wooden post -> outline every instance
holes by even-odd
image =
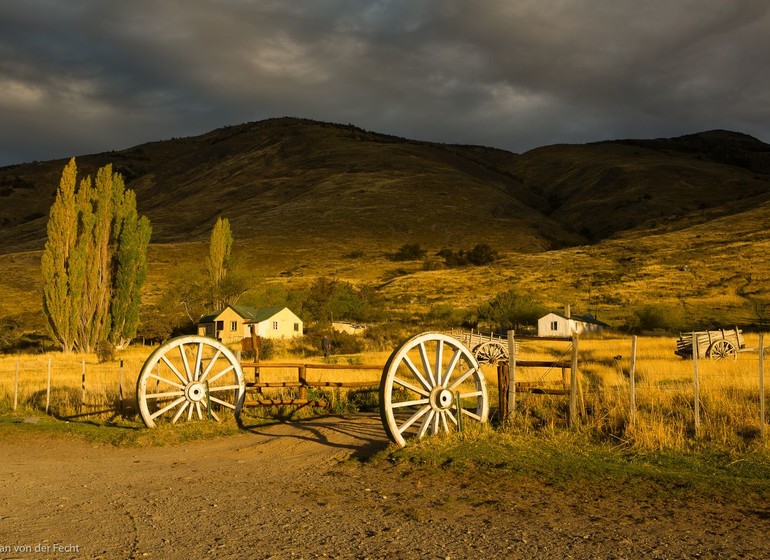
[[[572,357],[570,367],[570,389],[569,412],[569,423],[571,428],[577,427],[577,409],[578,387],[578,338],[577,334],[573,334],[572,339]]]
[[[504,425],[507,419],[508,401],[508,385],[509,365],[502,363],[497,364],[498,384],[498,406],[500,421]]]
[[[19,358],[16,359],[14,390],[14,395],[13,408],[14,412],[17,408],[18,398],[19,372]]]
[[[86,385],[86,378],[85,359],[82,359],[81,376],[81,407],[85,405]]]
[[[694,429],[696,437],[700,434],[700,410],[699,387],[698,352],[697,350],[698,338],[696,333],[692,333],[693,355],[694,379]]]
[[[298,381],[302,384],[299,389],[299,393],[298,398],[301,400],[307,400],[307,388],[306,369],[305,364],[298,366]]]
[[[254,353],[254,361],[255,363],[259,362],[260,358],[260,341],[256,331],[256,325],[252,325],[251,332],[252,349]]]
[[[760,434],[763,441],[765,437],[765,427],[766,423],[765,416],[765,393],[764,370],[764,333],[759,333],[759,390],[760,412]]]
[[[511,421],[515,410],[515,400],[516,396],[515,392],[516,362],[515,335],[514,329],[507,332],[507,338],[509,359],[507,397],[506,420]]]
[[[119,397],[120,411],[122,417],[124,414],[124,409],[123,386],[123,359],[120,359],[119,364]]]
[[[629,377],[630,403],[630,423],[633,428],[636,423],[636,411],[635,388],[635,374],[636,364],[637,342],[637,337],[635,334],[632,338],[631,359]]]
[[[46,402],[45,413],[48,414],[49,410],[50,400],[51,378],[51,358],[49,358],[48,363],[47,377],[47,381]]]

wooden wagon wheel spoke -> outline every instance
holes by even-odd
[[[189,401],[184,401],[184,402],[173,417],[171,421],[174,425],[175,424],[184,412],[189,405]]]
[[[380,414],[387,435],[397,444],[404,446],[409,438],[420,437],[441,432],[449,432],[458,428],[457,416],[458,406],[466,416],[479,422],[486,422],[489,409],[485,379],[472,353],[458,341],[446,335],[438,333],[424,333],[410,339],[392,353],[384,369],[380,385]],[[461,393],[459,402],[454,391]],[[464,410],[467,403],[471,410]],[[456,371],[462,372],[459,376]]]
[[[417,420],[431,410],[430,405],[425,406],[416,412],[406,421],[402,425],[398,427],[398,432],[402,433],[409,429]]]
[[[394,383],[404,388],[429,398],[431,388],[429,386],[428,391],[424,391],[419,388],[418,387],[399,378],[393,378]]]
[[[497,365],[499,363],[507,363],[509,359],[507,346],[502,342],[497,340],[484,342],[474,347],[473,354],[479,364]]]
[[[459,362],[460,358],[462,357],[462,353],[459,348],[456,348],[452,358],[449,364],[446,369],[446,374],[443,379],[443,384],[446,386],[449,382],[450,378],[456,367]]]
[[[217,351],[214,356],[210,358],[208,364],[205,369],[200,376],[199,381],[205,381],[208,375],[214,366],[221,354],[221,349],[217,349]]]
[[[162,361],[169,369],[169,370],[173,372],[181,382],[182,384],[186,384],[188,381],[178,370],[168,358],[164,355],[160,357]]]
[[[195,419],[201,420],[210,417],[219,422],[223,412],[239,413],[245,393],[245,382],[239,362],[232,352],[216,340],[197,336],[185,336],[169,340],[153,352],[145,363],[137,381],[137,402],[141,416],[146,426],[154,427],[160,422],[176,423],[182,420],[191,421]]]
[[[431,389],[432,384],[428,382],[411,360],[408,356],[405,356],[404,361],[405,364],[414,375],[420,382],[423,387],[429,392],[424,394],[427,396]]]
[[[151,373],[147,376],[158,381],[158,383],[163,382],[171,386],[179,388],[183,390],[184,389],[184,385],[175,382],[158,376],[154,374]]]
[[[709,347],[707,354],[713,360],[719,360],[729,358],[737,358],[737,352],[735,346],[729,340],[718,340]]]

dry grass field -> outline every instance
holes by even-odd
[[[758,351],[740,352],[736,360],[699,360],[701,426],[697,434],[694,427],[693,362],[674,355],[675,340],[669,337],[642,337],[638,339],[636,370],[636,424],[630,424],[629,374],[631,346],[631,337],[582,338],[579,343],[580,376],[583,411],[579,429],[592,437],[646,450],[682,450],[705,444],[722,449],[748,449],[765,446],[760,437],[760,411]],[[17,363],[18,367],[18,406],[20,410],[45,409],[49,360],[51,372],[50,413],[62,419],[101,422],[120,418],[139,423],[134,390],[140,368],[153,348],[135,346],[121,353],[119,362],[98,363],[95,357],[53,353],[38,355],[10,355],[0,357],[0,396],[7,411],[13,405]],[[568,396],[520,392],[517,396],[517,416],[510,429],[520,433],[554,433],[568,429]],[[520,359],[569,360],[571,350],[568,342],[524,341],[519,352]],[[314,398],[324,399],[336,410],[354,410],[362,405],[360,389],[312,389]],[[378,352],[301,359],[304,363],[383,366],[390,352]],[[562,369],[517,368],[517,380],[554,388],[563,388]],[[310,381],[379,381],[379,372],[360,370],[311,370]],[[296,369],[277,369],[263,371],[262,381],[296,381]],[[491,406],[497,406],[497,373],[494,367],[484,366]],[[271,398],[290,398],[296,395],[296,389],[272,389]],[[757,348],[757,335],[746,335],[747,348]],[[285,352],[275,358],[280,361],[299,360]],[[372,392],[365,404],[376,407],[376,393]],[[290,410],[273,408],[269,413],[286,415]],[[245,368],[247,380],[254,370]],[[263,413],[249,408],[245,414]],[[493,409],[492,420],[500,419]],[[85,370],[85,394],[82,386]]]
[[[440,145],[389,137],[347,126],[292,119],[276,119],[217,130],[198,137],[151,143],[126,150],[78,158],[79,169],[87,173],[111,161],[137,195],[139,209],[153,221],[153,241],[149,253],[149,276],[143,292],[143,319],[168,295],[184,271],[205,268],[208,234],[217,215],[230,219],[235,237],[234,259],[249,284],[239,303],[258,306],[285,305],[289,295],[323,277],[371,287],[380,299],[386,326],[398,334],[385,342],[392,347],[399,336],[478,319],[479,307],[510,288],[556,311],[569,302],[574,314],[592,313],[621,333],[643,306],[656,305],[676,317],[682,330],[739,325],[749,331],[767,329],[770,308],[770,148],[756,139],[721,130],[668,140],[603,142],[578,146],[548,146],[519,155],[482,147]],[[596,436],[647,448],[683,448],[698,440],[729,446],[753,446],[759,432],[756,354],[741,354],[736,362],[703,365],[702,426],[696,439],[692,422],[691,364],[673,356],[673,338],[640,338],[636,426],[628,425],[628,361],[630,336],[581,341],[581,373],[586,414],[581,425]],[[44,244],[46,217],[64,162],[54,161],[0,168],[3,203],[0,207],[0,335],[45,337],[41,310],[40,250]],[[0,355],[0,393],[10,405],[16,366],[19,362],[20,406],[41,407],[50,358],[53,388],[48,408],[61,417],[83,418],[120,407],[120,365],[85,356],[85,398],[82,386],[83,357],[54,354]],[[518,428],[525,431],[555,429],[566,423],[563,398],[522,394]],[[500,257],[487,266],[447,267],[436,254],[443,249],[464,250],[487,243]],[[123,353],[123,413],[134,415],[133,384],[150,347],[135,346]],[[360,364],[384,364],[388,351],[383,342],[375,352],[334,358]],[[419,243],[427,257],[398,263],[389,257],[404,243]],[[493,405],[496,401],[495,372],[487,370]],[[347,400],[343,390],[328,395],[337,407]],[[530,350],[557,357],[558,347]],[[286,353],[275,358],[297,359]]]

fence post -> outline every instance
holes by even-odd
[[[759,333],[759,434],[762,439],[765,439],[765,333]]]
[[[51,360],[50,356],[48,361],[47,378],[46,402],[45,414],[48,414],[49,410],[50,400],[51,378]]]
[[[572,340],[572,357],[570,365],[570,389],[569,412],[569,423],[571,428],[577,427],[577,407],[578,385],[578,335],[573,333]]]
[[[515,409],[516,387],[515,389],[516,364],[515,333],[513,329],[507,332],[507,338],[509,358],[508,379],[507,395],[508,393],[507,403],[506,418],[509,422],[512,419]]]
[[[694,378],[694,429],[696,437],[698,437],[700,432],[700,410],[699,387],[698,353],[699,353],[697,333],[696,335],[695,331],[692,335]]]
[[[14,394],[13,409],[15,412],[17,408],[18,398],[19,372],[19,359],[17,358],[16,360],[14,388]]]
[[[307,387],[306,368],[304,364],[303,364],[298,367],[298,381],[302,384],[299,388],[298,397],[301,400],[307,400]]]
[[[85,359],[82,359],[81,387],[81,407],[85,405],[86,387],[86,376]]]
[[[119,359],[119,398],[121,418],[124,416],[124,408],[123,387],[123,359]]]
[[[503,426],[507,422],[508,398],[508,385],[509,365],[504,363],[498,363],[497,367],[498,381],[498,406],[500,422]]]
[[[636,420],[635,382],[636,357],[637,347],[637,336],[633,334],[632,338],[631,359],[629,376],[630,394],[630,423],[632,427],[635,426]]]

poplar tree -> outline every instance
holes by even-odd
[[[77,180],[76,160],[72,158],[63,170],[55,201],[51,208],[47,228],[47,241],[41,259],[41,265],[43,280],[43,308],[50,334],[66,353],[72,351],[75,343],[76,329],[74,311],[80,307],[73,299],[79,295],[72,292],[70,284],[70,273],[74,264],[71,260],[74,255],[77,238],[78,219],[75,192]]]
[[[78,350],[90,353],[102,339],[121,345],[134,336],[138,322],[141,288],[146,278],[146,253],[151,231],[148,219],[138,217],[134,192],[126,189],[121,175],[113,172],[110,164],[98,170],[95,185],[89,176],[81,181],[76,192],[73,186],[76,181],[76,165],[74,157],[64,170],[57,197],[51,209],[48,227],[49,238],[43,255],[44,309],[51,334],[64,351]]]
[[[151,234],[151,224],[145,216],[139,216],[136,210],[135,193],[130,190],[126,190],[120,205],[122,220],[119,230],[116,257],[116,269],[113,284],[113,296],[111,304],[112,327],[111,334],[111,342],[118,346],[122,346],[135,336],[139,321],[140,293],[147,276],[147,248]]]
[[[226,281],[228,276],[233,239],[229,222],[226,218],[219,217],[213,227],[210,239],[208,266],[211,301],[215,308],[220,309],[229,303],[228,298],[224,292],[226,287]]]
[[[208,265],[209,277],[212,285],[219,285],[228,273],[233,240],[229,222],[227,218],[218,217],[211,234]]]

